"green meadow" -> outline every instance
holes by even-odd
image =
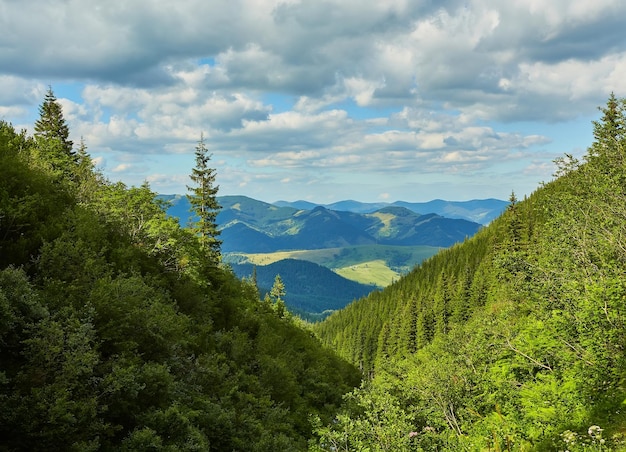
[[[429,246],[362,245],[356,246],[310,250],[301,250],[281,251],[269,253],[232,253],[224,257],[226,262],[250,263],[258,265],[268,265],[281,260],[290,258],[310,261],[329,268],[345,278],[365,284],[374,284],[380,287],[385,287],[420,263],[438,252],[442,248]]]

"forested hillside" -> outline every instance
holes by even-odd
[[[516,450],[624,450],[626,428],[626,100],[611,97],[594,127],[594,142],[581,162],[568,155],[558,161],[557,177],[523,201],[512,196],[506,213],[471,238],[434,256],[392,286],[357,301],[313,327],[319,336],[367,374],[369,381],[346,398],[343,412],[331,424],[318,424],[319,442],[313,450],[425,450],[511,451]]]
[[[241,278],[251,279],[253,274],[260,292],[268,292],[272,286],[276,275],[280,275],[286,287],[284,301],[290,312],[293,312],[305,319],[316,320],[326,315],[325,311],[330,311],[343,308],[352,301],[363,297],[377,289],[375,286],[362,284],[345,279],[332,271],[320,265],[308,261],[293,259],[284,259],[262,267],[251,264],[231,264],[234,273]]]
[[[165,214],[165,208],[147,184],[135,188],[108,181],[96,170],[84,144],[72,145],[59,103],[50,89],[44,101],[34,137],[0,121],[0,451],[192,450],[241,451],[306,450],[312,432],[311,415],[329,422],[337,410],[342,395],[357,386],[361,377],[355,368],[326,349],[291,316],[268,301],[260,301],[257,288],[220,267],[219,242],[211,223],[211,212],[202,207],[203,218],[190,230]],[[201,140],[196,150],[197,164],[192,176],[209,180],[212,175]],[[213,199],[215,188],[203,183],[194,193],[198,202]]]

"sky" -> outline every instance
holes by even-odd
[[[626,3],[622,0],[245,0],[27,0],[0,0],[0,119],[31,132],[46,91],[50,85],[63,108],[75,145],[82,139],[103,173],[111,180],[137,186],[147,180],[156,193],[184,195],[194,163],[194,149],[202,135],[211,154],[220,195],[244,195],[269,202],[280,200],[329,203],[350,198],[361,202],[451,200],[522,197],[553,178],[555,158],[567,153],[582,157],[592,141],[592,124],[611,92],[626,97]]]

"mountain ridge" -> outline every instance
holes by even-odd
[[[357,245],[383,244],[388,245],[421,245],[448,247],[476,233],[483,225],[461,218],[448,218],[435,213],[420,214],[406,206],[388,205],[369,213],[361,213],[342,210],[333,210],[321,205],[316,205],[310,210],[283,205],[279,206],[244,196],[225,196],[217,198],[222,208],[217,217],[217,222],[221,230],[222,252],[264,252],[299,249],[315,249]],[[170,203],[168,214],[181,220],[189,215],[187,198],[177,195],[160,195],[161,199]]]
[[[281,200],[271,203],[280,207],[292,207],[300,209],[311,209],[317,206],[322,206],[332,210],[339,210],[357,213],[370,213],[389,206],[400,206],[421,214],[435,213],[447,218],[458,219],[464,219],[485,225],[497,218],[508,205],[507,201],[494,198],[487,198],[462,201],[450,201],[439,199],[423,202],[410,202],[398,200],[391,203],[385,202],[361,202],[353,200],[343,200],[328,204],[323,204],[300,200],[292,202]]]
[[[318,320],[332,311],[343,308],[352,301],[365,296],[378,288],[376,286],[361,284],[347,279],[321,265],[305,260],[287,258],[265,265],[255,265],[251,263],[231,263],[230,266],[235,274],[240,278],[250,278],[256,270],[257,285],[263,299],[263,294],[268,292],[272,286],[276,275],[280,276],[286,288],[284,299],[290,310],[305,318]]]

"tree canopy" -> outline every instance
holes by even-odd
[[[306,450],[312,434],[311,415],[330,421],[343,396],[360,382],[358,371],[325,347],[294,318],[281,316],[259,299],[257,288],[216,264],[195,228],[183,228],[165,213],[165,207],[147,183],[135,188],[107,180],[94,167],[83,140],[74,159],[60,110],[50,90],[42,107],[42,115],[35,138],[14,130],[10,123],[0,122],[0,339],[0,451],[188,450],[243,451]],[[207,171],[199,179],[211,182],[214,172]],[[54,157],[68,156],[61,166]],[[213,196],[212,190],[197,193]]]
[[[355,302],[314,327],[318,335],[366,373],[369,378],[363,387],[346,397],[344,409],[330,425],[319,424],[317,450],[624,450],[626,415],[624,410],[626,371],[626,259],[626,102],[611,95],[600,119],[593,124],[595,140],[581,163],[570,155],[558,160],[558,177],[521,201],[513,193],[508,211],[469,240],[436,254],[394,285]]]

